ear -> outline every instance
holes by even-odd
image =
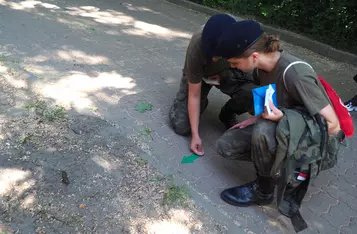
[[[258,60],[259,56],[259,53],[255,52],[251,54],[252,59],[254,63]]]
[[[259,53],[255,52],[253,53],[251,54],[253,55],[251,55],[253,59],[253,60],[257,60],[259,57]]]

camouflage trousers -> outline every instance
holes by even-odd
[[[226,69],[218,74],[221,78],[221,82],[219,86],[214,86],[224,93],[232,98],[223,106],[221,111],[228,110],[239,115],[251,110],[253,107],[253,102],[252,89],[258,87],[253,84],[252,80],[242,77],[245,76],[234,69]],[[186,135],[190,134],[191,130],[188,112],[188,82],[184,74],[181,80],[180,87],[173,104],[170,109],[169,114],[169,118],[172,126],[175,132],[180,135]],[[202,115],[208,104],[208,99],[207,97],[212,87],[213,86],[201,81],[201,93],[200,112]]]
[[[277,145],[276,138],[275,139],[277,123],[265,119],[261,119],[255,124],[242,129],[234,129],[226,131],[216,142],[217,151],[225,158],[233,160],[252,161],[256,167],[257,173],[261,176],[266,176],[270,177],[270,173],[275,160],[275,153]]]

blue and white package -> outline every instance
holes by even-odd
[[[254,113],[256,117],[264,112],[265,103],[265,100],[266,92],[270,85],[276,92],[276,86],[275,84],[271,84],[269,85],[268,85],[253,89],[252,91],[253,95],[254,107]],[[277,102],[276,93],[275,91],[272,96],[272,100],[274,105],[277,106]]]

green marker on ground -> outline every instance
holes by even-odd
[[[183,156],[181,163],[181,164],[185,164],[192,163],[200,157],[201,156],[199,156],[195,154],[192,154],[188,156]]]
[[[136,106],[135,110],[141,113],[143,113],[147,111],[151,111],[152,109],[152,105],[151,103],[147,103],[145,102],[139,101]]]

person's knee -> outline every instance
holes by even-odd
[[[191,133],[191,129],[190,127],[183,124],[174,124],[176,123],[172,124],[173,129],[176,134],[183,136],[187,136]]]
[[[216,149],[217,151],[222,157],[230,159],[232,156],[232,150],[229,143],[229,139],[227,139],[223,134],[216,142]]]
[[[276,123],[269,120],[260,119],[255,125],[253,130],[252,139],[252,144],[257,143],[265,142],[272,139],[275,140],[276,126],[277,126]]]
[[[249,160],[250,144],[250,134],[244,134],[241,129],[235,129],[233,130],[229,130],[220,137],[216,142],[216,151],[223,157],[227,159],[234,160]]]
[[[169,114],[169,119],[172,127],[175,133],[179,135],[186,136],[190,134],[191,132],[191,127],[188,114],[187,100],[185,99],[181,100],[177,99],[174,103],[170,109]],[[208,99],[206,98],[202,100],[201,99],[201,103],[200,107],[201,109],[200,111],[202,114],[207,107],[208,105]]]
[[[191,130],[189,122],[187,120],[178,118],[171,118],[171,115],[170,118],[171,125],[175,133],[179,135],[186,136],[190,134]]]
[[[178,112],[178,110],[172,106],[169,115],[169,119],[172,127],[175,133],[179,135],[186,136],[190,134],[191,130],[189,121],[187,116],[186,116],[182,113]]]

